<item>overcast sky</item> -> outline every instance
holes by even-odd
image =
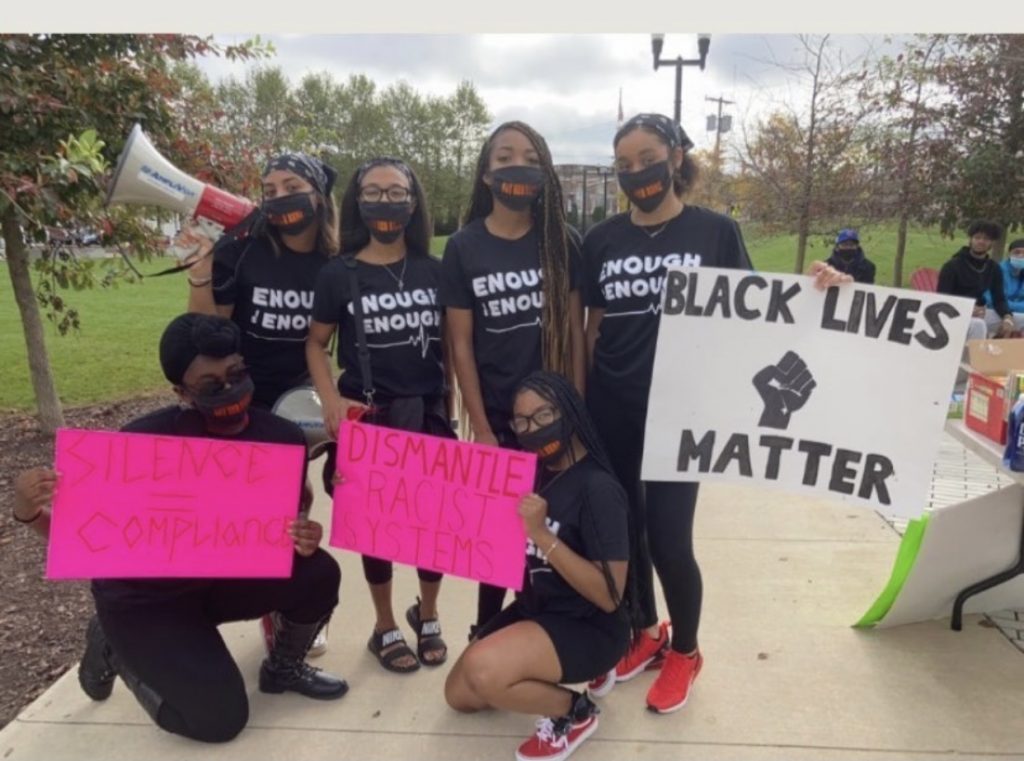
[[[269,35],[277,54],[260,65],[280,66],[294,84],[307,72],[328,72],[341,81],[356,73],[366,74],[382,87],[403,80],[422,93],[449,95],[463,78],[472,81],[498,123],[512,118],[525,120],[546,136],[557,163],[609,163],[621,87],[625,117],[644,110],[673,114],[675,67],[653,70],[650,35],[630,34],[397,35],[361,34],[356,35]],[[683,125],[699,149],[712,146],[715,134],[706,132],[705,116],[718,108],[704,97],[723,97],[737,104],[725,107],[737,123],[751,121],[781,102],[804,103],[804,87],[776,63],[797,64],[804,60],[800,43],[794,35],[713,34],[705,72],[693,65],[683,68]],[[857,61],[866,54],[891,51],[897,46],[880,35],[832,36],[833,49],[847,61]],[[662,58],[697,58],[697,34],[667,34]],[[246,65],[208,58],[200,65],[213,80],[229,75],[244,76]],[[244,38],[219,35],[221,42],[234,42]]]

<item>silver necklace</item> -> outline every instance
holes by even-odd
[[[640,225],[640,229],[644,231],[648,236],[649,238],[653,238],[662,233],[666,229],[668,225],[671,221],[671,219],[664,223],[656,230],[652,231],[647,229],[648,228]]]
[[[987,267],[987,256],[986,259],[982,259],[980,268],[978,267],[968,258],[967,262],[971,269],[980,274],[984,273]],[[968,257],[972,256],[968,253]]]
[[[385,264],[383,266],[385,270],[396,282],[400,291],[404,290],[404,281],[408,259],[408,256],[403,256],[401,272],[398,276],[392,271],[390,265]]]

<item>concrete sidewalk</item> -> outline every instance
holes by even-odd
[[[890,571],[900,537],[875,513],[771,491],[706,485],[698,509],[697,548],[704,575],[705,599],[700,639],[706,662],[688,705],[679,713],[659,717],[644,710],[644,696],[653,676],[646,673],[602,699],[601,727],[573,759],[809,759],[927,758],[942,755],[1024,758],[1024,657],[998,630],[979,625],[979,616],[968,617],[960,634],[941,621],[865,633],[850,628],[880,592]],[[330,631],[330,649],[315,664],[349,679],[352,691],[337,703],[316,703],[295,695],[267,696],[256,690],[256,678],[262,651],[255,623],[235,624],[223,629],[250,687],[251,724],[235,742],[220,746],[203,746],[157,730],[120,681],[109,701],[94,704],[79,690],[75,671],[68,673],[0,733],[0,761],[27,759],[329,759],[513,759],[516,746],[532,732],[534,717],[495,713],[461,717],[445,707],[442,690],[447,666],[403,676],[384,672],[365,648],[374,618],[357,557],[339,554],[343,568],[342,601]],[[475,608],[475,584],[448,578],[441,599],[442,622],[453,660],[459,653]],[[395,606],[398,617],[415,597],[415,573],[397,568]],[[327,498],[320,494],[313,514],[326,520]]]

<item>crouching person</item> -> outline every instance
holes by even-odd
[[[539,371],[525,378],[515,397],[511,426],[524,450],[536,452],[540,458],[539,493],[524,496],[519,509],[529,541],[527,548],[528,580],[522,594],[481,629],[450,672],[445,688],[447,704],[459,711],[468,712],[491,708],[541,715],[536,733],[519,746],[516,756],[519,761],[562,761],[597,729],[597,707],[586,693],[574,691],[562,685],[584,683],[611,670],[629,647],[631,627],[623,600],[629,554],[628,508],[625,492],[616,480],[579,394],[563,376]]]
[[[320,700],[341,698],[347,691],[348,683],[305,664],[306,653],[338,603],[340,571],[337,562],[319,547],[323,527],[305,518],[310,494],[295,494],[297,519],[289,527],[296,551],[291,577],[282,579],[95,579],[92,584],[97,614],[88,624],[85,650],[79,670],[79,683],[90,698],[105,701],[110,695],[118,675],[158,726],[170,732],[205,742],[225,742],[235,737],[248,723],[248,699],[242,676],[218,631],[219,624],[273,614],[277,629],[274,648],[260,666],[259,689],[270,694],[291,691]],[[180,405],[162,409],[128,423],[122,431],[170,436],[195,436],[304,446],[303,434],[295,424],[249,405],[253,388],[239,352],[240,331],[229,319],[189,313],[172,320],[160,342],[160,364],[180,399]],[[57,472],[39,467],[21,474],[16,481],[15,518],[46,538],[49,531],[51,498],[60,485]]]

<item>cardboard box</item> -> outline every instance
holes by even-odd
[[[963,415],[966,427],[1002,445],[1006,443],[1008,415],[1013,405],[1017,400],[1020,378],[1024,376],[1024,339],[992,339],[967,342],[970,370]]]

